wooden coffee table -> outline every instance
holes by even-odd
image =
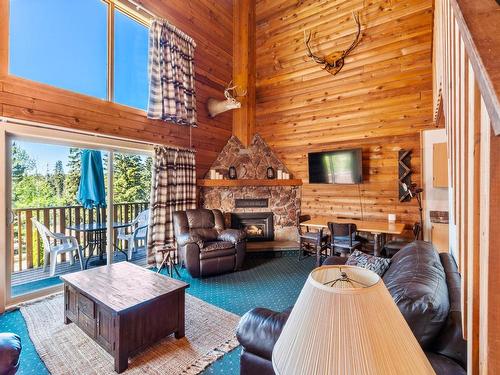
[[[115,372],[122,373],[128,366],[128,358],[144,348],[173,333],[177,339],[184,337],[185,331],[185,290],[189,284],[158,274],[128,262],[122,262],[111,265],[60,276],[64,282],[65,324],[73,322],[114,357]]]

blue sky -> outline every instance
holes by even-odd
[[[107,5],[99,0],[10,0],[10,38],[9,71],[14,75],[103,99],[106,98],[107,46]],[[148,55],[148,32],[147,28],[119,12],[115,10],[115,101],[127,105],[142,109],[146,108],[148,96],[147,61]]]
[[[21,141],[15,139],[15,143],[28,152],[30,157],[36,161],[38,172],[43,173],[47,172],[47,166],[50,171],[54,170],[55,163],[59,160],[63,161],[64,170],[67,171],[66,165],[68,160],[69,151],[69,147],[63,146],[39,143]]]

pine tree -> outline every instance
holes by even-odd
[[[64,200],[65,204],[69,205],[78,204],[76,196],[78,189],[80,180],[81,166],[81,150],[78,148],[70,148],[67,165],[68,171],[64,183]]]
[[[14,142],[12,145],[12,177],[14,181],[18,181],[24,177],[29,173],[34,171],[36,167],[36,163],[34,159],[30,158],[30,157],[26,150],[22,149],[19,145]]]
[[[150,198],[151,190],[151,185],[152,171],[153,161],[152,157],[148,156],[144,161],[144,165],[141,182],[141,190],[142,194],[141,197],[141,201],[144,201],[149,202]]]
[[[133,155],[117,153],[114,156],[114,201],[118,203],[133,202],[144,200],[144,194],[142,186],[142,182],[144,166],[141,157],[138,155]]]
[[[58,160],[55,165],[54,170],[52,177],[53,185],[55,189],[56,193],[59,198],[62,198],[64,193],[65,183],[65,179],[66,177],[64,172],[63,165],[62,161]]]

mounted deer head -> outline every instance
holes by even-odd
[[[355,22],[357,26],[357,33],[355,39],[350,46],[346,50],[342,51],[338,51],[334,52],[322,57],[317,56],[313,54],[309,45],[311,37],[311,32],[307,37],[306,31],[304,31],[304,40],[307,50],[307,56],[312,58],[316,63],[324,65],[323,69],[330,73],[330,74],[335,75],[343,68],[344,64],[344,60],[350,53],[358,44],[360,40],[361,34],[361,25],[359,19],[359,14],[353,12],[353,17]]]
[[[226,100],[222,101],[213,98],[209,98],[207,104],[208,109],[210,117],[213,118],[217,115],[226,111],[239,108],[241,107],[241,103],[236,98],[245,96],[247,92],[246,89],[242,94],[238,94],[236,90],[237,86],[231,86],[232,80],[225,89],[224,94]]]

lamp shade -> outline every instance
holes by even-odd
[[[279,375],[344,375],[348,374],[357,375],[369,374],[373,375],[434,374],[434,371],[405,320],[379,276],[373,272],[362,268],[350,266],[326,266],[315,269],[311,272],[273,350],[272,361],[275,372]]]

